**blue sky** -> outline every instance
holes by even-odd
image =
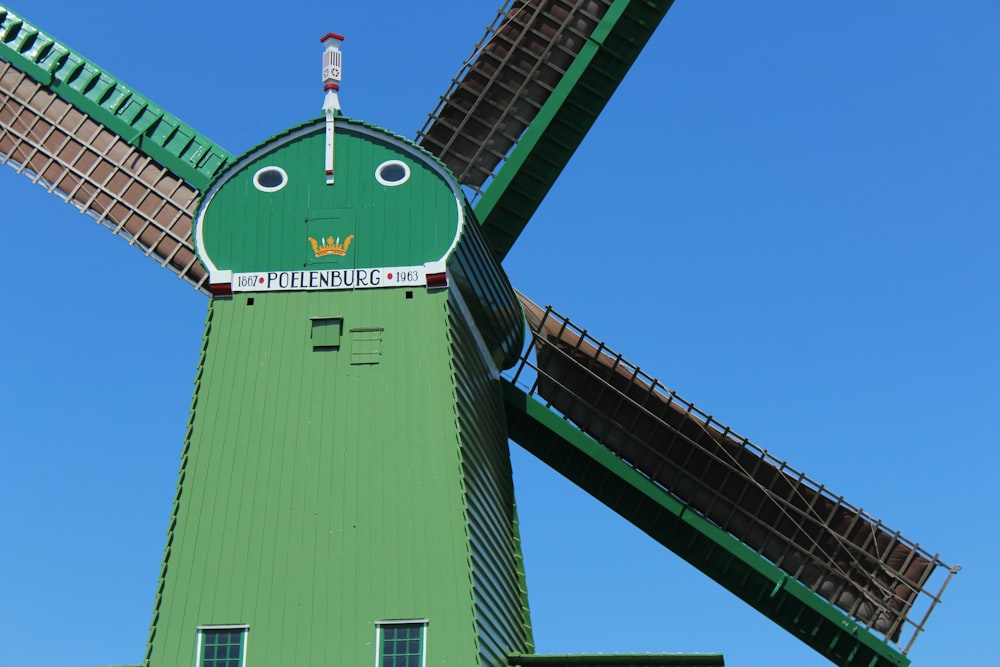
[[[998,332],[1000,125],[1000,6],[993,2],[722,2],[679,0],[504,264],[514,284],[541,303],[550,303],[698,406],[946,560],[964,565],[910,656],[916,665],[989,664],[998,596],[996,512]],[[0,255],[5,275],[0,383],[0,589],[0,667],[138,663],[143,655],[205,314],[206,299],[8,167],[0,171]],[[321,110],[320,36],[330,30],[346,35],[342,102],[345,113],[413,137],[493,15],[493,3],[383,3],[243,2],[237,10],[189,0],[159,3],[8,0],[11,7],[235,153]],[[538,652],[723,652],[729,665],[824,665],[823,658],[515,447],[514,462]]]

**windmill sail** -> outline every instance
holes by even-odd
[[[882,524],[705,415],[559,315],[521,298],[534,340],[535,364],[523,359],[520,374],[533,375],[531,392],[660,490],[739,541],[780,572],[779,582],[789,577],[863,626],[897,644],[904,633],[915,636],[925,619],[912,613],[920,595],[932,606],[940,596],[929,591],[929,583],[940,561]],[[799,615],[788,618],[788,604],[782,612],[774,611],[774,619],[832,658],[825,633],[816,632],[814,617]],[[510,437],[536,451],[537,429],[519,422],[516,399]],[[839,615],[828,615],[821,624],[836,634]],[[657,521],[649,516],[639,518],[634,509],[622,513],[639,524]],[[859,629],[853,624],[839,624],[847,637]],[[702,556],[688,552],[689,560],[696,561]],[[897,655],[886,644],[886,655]],[[778,596],[777,587],[768,598]]]
[[[510,247],[671,3],[667,0],[519,0],[506,6],[420,137],[477,194],[485,241],[471,225],[460,188],[437,161],[386,131],[338,116],[338,133],[355,151],[347,173],[363,180],[380,173],[387,148],[425,168],[413,182],[426,196],[385,188],[380,208],[335,199],[330,180],[319,186],[327,206],[288,190],[280,207],[263,204],[281,188],[256,187],[251,156],[234,166],[232,156],[72,51],[0,6],[0,160],[66,200],[200,289],[207,274],[192,248],[192,218],[197,198],[222,174],[214,211],[203,206],[199,249],[215,248],[245,289],[212,302],[181,475],[154,616],[149,656],[184,656],[193,642],[216,649],[221,632],[240,649],[250,624],[204,626],[207,620],[246,621],[245,587],[262,571],[254,559],[218,559],[218,553],[261,553],[256,543],[285,544],[292,529],[321,545],[277,553],[262,567],[276,574],[254,620],[255,652],[280,658],[287,648],[285,629],[309,627],[315,655],[328,656],[330,647],[353,652],[347,662],[370,658],[370,623],[395,625],[415,596],[433,612],[407,611],[420,638],[431,614],[457,661],[495,666],[534,661],[505,431],[573,480],[839,665],[906,665],[905,653],[939,598],[930,581],[947,568],[936,558],[718,424],[552,312],[523,302],[534,337],[533,353],[496,392],[496,369],[514,362],[523,332],[516,298],[496,262]],[[326,136],[305,124],[273,139],[266,148],[292,171],[311,169]],[[354,226],[363,207],[365,230],[392,230],[368,238],[421,237],[433,223],[448,227],[411,244],[365,243]],[[293,207],[323,241],[318,242],[298,223],[281,228],[288,238],[273,244],[278,221]],[[225,250],[250,219],[257,232],[235,255]],[[349,643],[329,635],[331,617],[356,634]],[[235,370],[238,386],[260,387],[257,404],[231,390]],[[397,494],[392,502],[366,503],[381,486]],[[407,546],[382,559],[390,532]],[[251,449],[256,452],[237,466],[221,463]],[[394,482],[386,484],[386,457],[396,462]],[[351,589],[354,599],[314,592]],[[223,561],[224,576],[205,576]],[[516,385],[532,376],[530,394]],[[415,200],[429,207],[414,215]]]
[[[99,68],[0,5],[0,160],[70,203],[195,286],[201,287],[206,273],[196,257],[191,239],[191,218],[200,192],[232,158],[229,154]]]
[[[501,258],[506,254],[671,5],[673,1],[639,2],[629,0],[513,0],[505,4],[419,135],[418,142],[444,161],[462,184],[475,192],[476,212],[488,241]]]

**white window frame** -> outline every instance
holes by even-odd
[[[427,662],[429,630],[429,621],[426,619],[408,619],[386,620],[376,621],[375,667],[380,667],[382,656],[382,628],[386,626],[399,625],[417,625],[421,626],[422,633],[421,642],[421,667],[426,667]]]
[[[289,179],[287,173],[283,168],[273,165],[269,165],[259,169],[254,173],[252,181],[255,188],[262,192],[269,193],[276,192],[284,188],[287,184]],[[272,170],[279,172],[282,177],[282,182],[276,186],[266,186],[259,182],[260,177],[263,173]]]
[[[382,185],[388,187],[395,187],[404,184],[410,179],[411,173],[411,169],[407,163],[397,159],[390,159],[381,163],[376,167],[375,174],[376,180]],[[401,179],[394,181],[389,181],[382,177],[382,170],[390,166],[398,166],[402,168],[405,173]]]
[[[197,627],[197,637],[195,667],[201,667],[201,651],[203,643],[203,632],[207,630],[241,630],[243,635],[241,656],[241,667],[246,667],[249,641],[249,632],[250,626],[247,624],[223,625],[205,625]]]

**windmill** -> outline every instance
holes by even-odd
[[[568,411],[564,409],[563,411],[566,412]]]

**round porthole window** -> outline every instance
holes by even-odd
[[[260,169],[254,174],[253,181],[255,187],[259,190],[265,192],[274,192],[280,190],[287,184],[288,178],[286,172],[279,167],[269,166]]]
[[[376,180],[381,184],[387,186],[397,186],[407,181],[410,176],[410,170],[407,164],[398,160],[392,160],[381,163],[377,168],[375,174]]]

